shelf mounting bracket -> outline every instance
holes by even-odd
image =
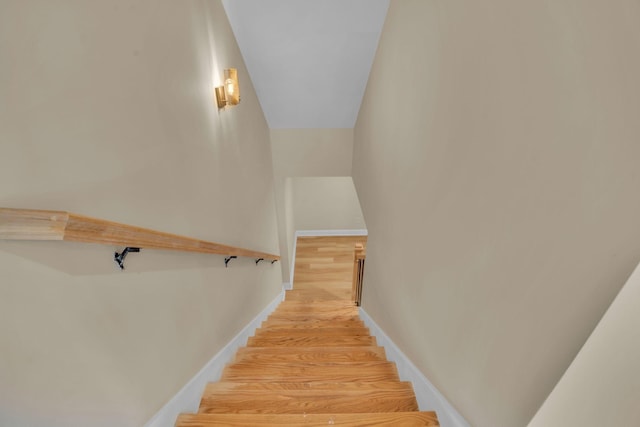
[[[141,250],[140,248],[134,247],[126,247],[122,252],[122,253],[115,252],[114,255],[114,261],[117,263],[121,270],[125,270],[124,261],[125,259],[128,254],[128,253],[135,252],[140,252]]]

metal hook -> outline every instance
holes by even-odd
[[[255,260],[255,264],[258,265],[260,261],[262,261],[265,259],[263,258],[259,258]]]
[[[225,267],[228,267],[228,263],[233,259],[235,259],[238,257],[236,256],[229,256],[224,259],[225,265]]]

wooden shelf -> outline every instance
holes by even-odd
[[[40,240],[69,241],[127,246],[149,249],[161,249],[222,255],[261,258],[272,261],[281,259],[278,255],[271,254],[192,238],[114,222],[85,216],[63,211],[39,210],[0,208],[0,240]]]

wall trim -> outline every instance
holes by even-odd
[[[293,288],[292,283],[290,282],[283,282],[282,284],[283,290],[292,290]]]
[[[297,230],[295,233],[296,237],[301,236],[364,236],[368,235],[368,229],[341,229],[339,230]]]
[[[342,230],[296,230],[294,234],[294,240],[293,244],[292,257],[290,261],[290,279],[291,289],[293,289],[296,252],[297,240],[300,236],[306,237],[325,236],[368,236],[368,229],[344,229]]]
[[[172,398],[146,423],[144,427],[173,427],[178,415],[183,412],[192,413],[197,412],[203,391],[207,383],[218,380],[224,367],[235,355],[239,347],[244,346],[250,336],[254,335],[255,331],[268,316],[284,299],[284,290],[268,305],[250,322],[224,347]]]
[[[388,360],[396,363],[400,379],[404,381],[412,381],[413,387],[420,410],[425,411],[436,411],[441,427],[470,427],[470,425],[436,388],[394,343],[366,312],[361,306],[360,309],[360,316],[366,325],[370,330],[371,334],[375,336],[379,345],[384,347]]]

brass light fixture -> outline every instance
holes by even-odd
[[[224,70],[224,79],[223,86],[216,87],[215,90],[218,108],[221,109],[227,106],[231,106],[239,104],[240,100],[240,91],[238,82],[237,69],[233,68]]]

